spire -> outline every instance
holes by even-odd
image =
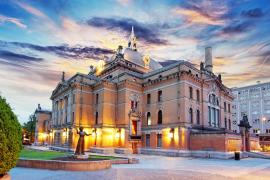
[[[63,70],[62,75],[62,82],[66,81],[65,80],[65,72]]]
[[[132,25],[131,33],[129,37],[128,47],[135,51],[137,50],[136,45],[136,36],[135,35],[133,26]]]

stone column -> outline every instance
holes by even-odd
[[[248,151],[249,153],[250,149],[250,134],[248,129],[246,129],[246,151]]]

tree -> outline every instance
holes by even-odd
[[[36,124],[36,118],[34,114],[33,114],[29,116],[29,121],[23,124],[23,126],[22,126],[24,131],[27,133],[27,138],[28,136],[32,144],[34,141],[35,128]]]
[[[4,175],[12,168],[16,166],[16,162],[19,156],[19,153],[22,147],[21,134],[21,127],[18,121],[16,116],[13,112],[11,108],[4,98],[0,95],[0,177]]]

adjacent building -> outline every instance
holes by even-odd
[[[33,142],[37,145],[46,145],[50,144],[50,140],[49,135],[50,125],[52,116],[52,112],[48,110],[42,109],[39,103],[38,106],[34,113],[34,119],[36,120],[35,133],[35,142]]]
[[[78,137],[76,131],[81,125],[90,135],[85,140],[86,149],[94,152],[109,151],[120,153],[131,152],[135,153],[156,154],[173,150],[182,150],[186,152],[195,151],[220,151],[225,152],[239,150],[243,150],[241,135],[233,131],[232,116],[233,95],[230,89],[223,84],[221,75],[215,75],[212,70],[212,50],[210,46],[205,49],[205,60],[200,65],[199,69],[191,63],[183,60],[176,61],[164,67],[148,55],[143,55],[137,48],[136,38],[133,28],[126,48],[120,46],[115,54],[108,59],[100,61],[96,67],[91,66],[88,74],[78,73],[66,80],[63,72],[62,79],[52,93],[51,97],[52,103],[52,110],[51,127],[49,131],[49,136],[52,147],[57,148],[74,149],[77,143]],[[250,137],[251,149],[258,149],[258,138]]]
[[[270,146],[270,82],[265,83],[258,83],[254,85],[247,86],[238,88],[233,88],[232,90],[234,95],[233,108],[233,131],[239,131],[238,127],[237,125],[244,114],[246,114],[252,127],[251,129],[251,133],[259,135],[261,140],[261,145],[265,145]]]

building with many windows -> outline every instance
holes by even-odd
[[[270,82],[266,83],[260,83],[244,87],[236,88],[232,89],[234,95],[233,108],[233,131],[239,131],[237,124],[238,124],[243,114],[246,114],[252,127],[251,129],[251,133],[259,135],[261,140],[261,144],[270,146]]]
[[[81,126],[90,134],[85,141],[87,150],[94,152],[107,152],[126,153],[131,152],[136,153],[155,154],[177,152],[189,153],[193,151],[219,151],[224,152],[241,150],[242,146],[241,136],[232,131],[232,115],[231,108],[233,100],[233,93],[223,83],[220,75],[215,75],[212,71],[212,53],[210,47],[206,48],[205,55],[205,61],[201,63],[199,69],[189,62],[182,60],[177,61],[164,67],[148,55],[143,55],[137,48],[135,33],[132,29],[127,48],[120,46],[115,54],[105,61],[100,61],[96,67],[91,66],[89,74],[78,73],[66,80],[63,73],[62,80],[51,94],[52,106],[52,127],[49,135],[52,148],[59,148],[74,149],[77,143],[78,136],[75,131]],[[258,149],[258,139],[251,138],[251,149]]]

